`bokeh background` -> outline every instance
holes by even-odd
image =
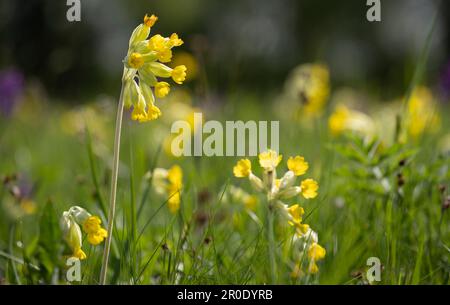
[[[222,283],[267,283],[267,251],[255,215],[264,220],[265,198],[252,190],[247,181],[233,177],[233,167],[240,157],[174,157],[170,150],[170,126],[177,119],[187,120],[196,133],[191,113],[201,110],[205,120],[280,120],[280,151],[284,158],[278,169],[281,174],[289,156],[302,155],[309,163],[308,178],[314,178],[320,185],[318,197],[310,200],[295,198],[306,210],[305,220],[319,235],[320,244],[328,251],[317,276],[290,278],[296,263],[286,247],[287,259],[279,273],[280,283],[368,283],[363,277],[367,257],[378,256],[384,264],[383,284],[450,283],[450,228],[448,224],[450,183],[450,1],[418,0],[381,1],[381,22],[368,22],[366,0],[333,1],[317,0],[151,0],[81,0],[81,22],[68,22],[66,1],[42,0],[0,0],[0,283],[65,283],[64,258],[69,252],[58,225],[58,218],[73,205],[81,205],[106,222],[110,183],[115,114],[121,85],[121,77],[130,35],[146,13],[160,17],[151,32],[167,36],[176,31],[185,43],[174,50],[173,66],[184,64],[188,69],[188,77],[181,87],[172,83],[170,95],[155,102],[164,114],[158,120],[142,124],[131,120],[129,109],[124,114],[118,187],[117,230],[123,238],[113,237],[116,244],[111,262],[110,283]],[[154,190],[150,182],[155,167],[168,169],[178,164],[184,173],[180,210],[173,215],[165,208],[166,198]],[[83,246],[89,257],[84,263],[86,276],[81,283],[98,283],[102,246],[88,248],[86,241]],[[243,190],[257,197],[259,204],[250,208],[232,198]],[[316,79],[314,86],[303,86],[302,68],[295,70],[300,65]],[[141,241],[128,232],[136,228],[143,232]],[[40,268],[38,273],[23,265],[29,261]],[[255,157],[251,157],[256,174],[262,174]],[[283,233],[292,228],[280,225],[276,229]],[[135,254],[127,248],[135,243]],[[331,129],[334,118],[338,131]],[[302,98],[310,90],[312,98]]]
[[[366,1],[354,0],[344,2],[296,0],[264,1],[250,0],[224,2],[203,0],[102,1],[98,0],[82,1],[81,22],[67,22],[65,1],[33,0],[22,2],[1,0],[0,5],[0,65],[2,72],[15,71],[16,82],[24,86],[32,84],[59,102],[77,104],[101,94],[116,96],[129,34],[145,12],[163,16],[158,23],[156,30],[161,33],[178,32],[185,41],[183,52],[189,52],[199,64],[198,78],[190,85],[209,99],[227,90],[243,88],[257,92],[260,88],[279,91],[290,70],[299,63],[320,61],[329,64],[333,85],[350,84],[356,88],[372,89],[383,99],[388,99],[403,93],[429,30],[439,1],[419,0],[382,1],[382,21],[370,23],[366,19]],[[431,87],[439,87],[448,91],[448,71],[450,49],[450,10],[448,1],[442,1],[438,14],[427,69],[428,80]]]

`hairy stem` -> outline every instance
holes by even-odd
[[[267,215],[268,219],[268,226],[267,230],[268,236],[268,246],[270,270],[270,278],[271,284],[276,284],[276,263],[275,250],[274,229],[274,213],[273,208],[270,201],[269,202]]]
[[[123,113],[123,90],[124,88],[122,80],[122,85],[119,100],[116,119],[115,132],[114,147],[113,160],[111,181],[110,200],[109,204],[107,236],[104,249],[102,263],[100,278],[100,284],[104,285],[106,281],[107,272],[113,232],[113,228],[115,215],[116,197],[117,190],[118,170],[119,165],[120,145],[121,132]],[[125,70],[124,73],[125,76]]]

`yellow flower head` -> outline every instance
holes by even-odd
[[[164,37],[158,33],[148,39],[151,28],[159,18],[154,15],[145,15],[143,22],[135,28],[130,38],[128,51],[124,61],[123,86],[122,96],[123,100],[124,108],[129,109],[133,108],[131,118],[140,122],[145,122],[157,119],[161,116],[161,111],[155,104],[155,97],[160,98],[166,97],[170,90],[170,86],[167,82],[159,81],[159,78],[168,78],[172,77],[176,83],[182,84],[186,77],[186,69],[184,65],[180,65],[173,69],[163,64],[171,61],[172,57],[172,48],[182,45],[184,43],[175,32],[169,37]]]
[[[152,51],[156,52],[158,56],[159,61],[165,63],[171,61],[172,57],[172,48],[183,44],[182,40],[178,38],[178,34],[173,33],[170,38],[166,38],[158,34],[151,37],[148,42],[148,48]]]
[[[101,243],[107,236],[107,231],[103,228],[99,228],[99,230],[95,232],[91,233],[87,235],[88,241],[89,243],[93,245],[97,245]]]
[[[319,269],[317,265],[314,261],[311,261],[309,265],[308,272],[312,274],[316,274],[319,270]]]
[[[131,68],[137,69],[141,68],[144,64],[144,60],[142,54],[134,52],[129,57],[128,63]]]
[[[80,248],[75,248],[72,256],[79,259],[79,260],[83,260],[87,258],[87,257],[84,251]]]
[[[144,18],[144,22],[145,26],[150,27],[151,27],[155,24],[158,19],[158,17],[152,14],[150,17],[146,14]]]
[[[290,95],[297,100],[299,100],[300,108],[305,115],[310,116],[316,116],[321,114],[328,99],[330,89],[329,80],[329,72],[327,67],[321,64],[304,64],[294,69],[294,70],[291,76],[288,80],[287,89]]]
[[[291,170],[297,176],[299,176],[305,174],[308,169],[308,164],[303,157],[299,156],[294,156],[296,157],[290,157],[287,162],[287,165],[290,171]]]
[[[157,34],[153,36],[148,40],[148,45],[149,49],[158,53],[163,52],[166,48],[165,39],[162,35],[158,34]]]
[[[167,179],[169,183],[167,187],[167,195],[169,196],[168,201],[168,206],[171,213],[175,213],[179,210],[181,199],[180,191],[183,185],[182,178],[183,180],[183,173],[181,167],[177,165],[173,165],[167,172]]]
[[[308,257],[310,260],[317,261],[321,260],[325,257],[326,253],[326,250],[317,243],[312,243],[308,250]]]
[[[144,107],[138,105],[134,107],[131,116],[132,120],[137,120],[135,121],[143,122],[147,121],[147,112],[146,112]]]
[[[289,213],[292,217],[292,223],[301,223],[302,219],[302,217],[304,214],[304,209],[297,204],[295,204],[288,208],[288,211]]]
[[[308,231],[310,228],[311,227],[307,224],[297,223],[295,224],[296,230],[296,232],[297,236],[301,237],[305,235]]]
[[[155,93],[156,97],[161,98],[165,97],[170,91],[170,85],[166,82],[158,82],[155,86]]]
[[[176,33],[174,33],[170,36],[169,41],[169,46],[172,47],[176,47],[180,46],[184,43],[182,39],[180,39]]]
[[[440,117],[435,104],[433,96],[429,89],[425,87],[418,87],[414,89],[408,102],[408,111],[405,124],[408,134],[414,139],[416,139],[425,132],[436,132],[440,126]]]
[[[187,74],[186,73],[187,69],[186,66],[182,65],[175,67],[172,72],[172,78],[176,83],[181,84],[182,84],[185,79]]]
[[[99,217],[97,216],[89,216],[83,224],[83,229],[85,233],[90,234],[98,231],[101,227],[101,221]]]
[[[88,242],[93,245],[97,245],[101,243],[107,236],[107,231],[103,228],[101,226],[101,221],[99,217],[97,216],[91,216],[86,219],[86,221],[82,224],[84,232],[88,235]]]
[[[301,188],[302,195],[307,199],[314,198],[317,196],[317,191],[319,187],[317,182],[315,180],[311,179],[306,179],[302,181],[300,186]]]
[[[168,205],[169,211],[173,214],[174,214],[179,210],[180,206],[181,199],[180,190],[179,188],[173,185],[169,185],[168,194],[169,198],[168,199]]]
[[[236,166],[234,166],[233,170],[234,176],[240,178],[247,177],[250,175],[251,171],[251,163],[249,159],[242,159],[237,162]]]
[[[259,162],[261,167],[262,167],[266,170],[272,170],[276,168],[281,161],[282,159],[282,155],[278,155],[277,151],[272,150],[268,150],[268,151],[260,153],[259,156]]]
[[[168,171],[168,175],[167,178],[170,183],[170,184],[179,189],[182,188],[182,183],[183,173],[181,167],[177,165],[173,165]]]
[[[144,121],[149,121],[154,120],[161,116],[161,112],[159,108],[156,105],[152,104],[150,106],[149,104],[146,120]]]
[[[343,105],[338,105],[335,110],[330,117],[328,121],[329,129],[333,135],[337,135],[345,131],[350,131],[357,132],[361,134],[369,136],[375,134],[375,125],[371,117],[362,112],[350,109]]]

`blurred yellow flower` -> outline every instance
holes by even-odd
[[[313,242],[315,243],[312,243],[308,250],[308,258],[310,259],[309,272],[313,274],[318,272],[319,270],[317,265],[316,262],[323,259],[324,258],[326,254],[326,250],[317,243]]]
[[[329,79],[329,72],[327,66],[320,64],[305,64],[299,66],[293,70],[287,82],[287,87],[288,95],[293,99],[299,102],[299,110],[307,116],[316,116],[321,114],[328,99],[330,90]]]
[[[37,208],[36,204],[33,200],[26,198],[25,198],[20,201],[20,206],[21,208],[25,213],[26,214],[30,215],[35,213]]]
[[[237,162],[236,166],[234,166],[233,171],[235,177],[239,177],[240,178],[249,176],[251,172],[251,163],[249,159],[242,159]]]
[[[160,194],[164,194],[168,197],[167,201],[168,207],[170,212],[174,214],[179,210],[181,201],[181,190],[183,186],[183,172],[180,166],[174,165],[169,169],[159,168],[155,168],[152,174],[153,178],[152,179],[153,186],[156,192]]]
[[[246,195],[243,201],[245,208],[249,210],[255,211],[258,203],[258,200],[256,196],[252,195],[248,195],[247,197]]]
[[[408,102],[408,108],[405,123],[406,129],[408,133],[413,139],[417,139],[421,135],[426,132],[436,132],[440,126],[440,117],[432,94],[428,88],[421,86],[414,89]]]
[[[370,136],[375,134],[375,125],[372,119],[367,115],[361,112],[349,109],[349,108],[341,104],[336,107],[336,108],[329,118],[328,123],[330,131],[334,135],[338,135],[346,131],[351,131],[360,133],[364,135]]]

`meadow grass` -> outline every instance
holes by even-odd
[[[362,135],[358,132],[346,132],[334,137],[329,129],[330,105],[325,106],[324,113],[307,120],[298,120],[286,115],[286,111],[266,111],[285,106],[276,98],[268,100],[266,93],[233,92],[225,97],[223,108],[214,110],[207,104],[200,104],[210,118],[218,120],[280,120],[280,152],[285,158],[279,166],[284,168],[288,156],[303,155],[309,164],[308,178],[313,176],[319,183],[319,196],[307,201],[298,196],[292,203],[298,202],[306,210],[302,221],[311,224],[327,254],[319,263],[319,272],[312,274],[303,271],[293,274],[297,264],[305,266],[307,248],[293,254],[292,227],[288,226],[278,213],[271,213],[266,195],[253,191],[248,182],[233,177],[233,168],[239,157],[173,157],[167,150],[170,122],[159,120],[145,124],[137,124],[125,116],[122,128],[121,156],[118,165],[118,187],[109,266],[105,282],[113,284],[253,284],[274,283],[299,284],[449,284],[450,232],[446,203],[450,189],[450,153],[442,147],[443,136],[450,132],[449,106],[439,105],[440,129],[436,132],[426,129],[417,137],[404,138],[406,105],[416,88],[423,82],[424,68],[431,39],[430,33],[407,91],[403,108],[397,113],[398,127],[386,135]],[[81,206],[108,223],[110,176],[114,170],[112,149],[114,111],[111,104],[89,104],[70,109],[66,107],[51,107],[42,100],[25,102],[12,117],[0,120],[0,172],[3,180],[0,186],[0,280],[7,283],[24,284],[66,284],[66,259],[72,255],[59,226],[59,220],[63,212],[73,205]],[[172,214],[168,207],[172,197],[179,194],[160,195],[154,186],[155,168],[169,168],[176,163],[183,171],[180,209]],[[82,279],[71,284],[98,284],[102,266],[102,246],[93,246],[83,239],[83,248],[87,258],[81,262]],[[251,210],[233,199],[233,187],[239,187],[257,198],[257,206]],[[366,277],[367,260],[375,256],[382,262],[381,281],[373,282]],[[260,176],[263,170],[256,168],[255,173]]]
[[[363,281],[367,257],[379,257],[383,265],[381,284],[411,284],[426,283],[447,284],[449,280],[449,239],[448,212],[441,209],[444,196],[439,187],[450,187],[450,158],[436,149],[439,135],[429,135],[417,143],[397,144],[378,152],[381,141],[366,142],[357,136],[329,137],[325,118],[317,122],[318,129],[301,129],[293,124],[284,124],[280,149],[285,155],[298,153],[304,155],[320,185],[318,197],[303,204],[306,212],[305,221],[314,226],[327,253],[326,258],[320,264],[320,273],[291,279],[292,263],[288,258],[289,239],[284,226],[275,226],[277,254],[276,283],[321,283],[332,284],[359,283]],[[162,144],[152,137],[153,126],[137,125],[129,122],[124,125],[124,137],[120,167],[116,226],[114,231],[108,282],[116,284],[175,284],[250,284],[271,282],[265,225],[265,197],[260,196],[256,213],[263,222],[257,224],[242,208],[242,204],[224,198],[231,184],[253,192],[246,183],[233,177],[232,169],[237,157],[195,157],[173,158],[164,153]],[[19,120],[2,121],[1,150],[6,159],[0,164],[3,176],[18,173],[18,186],[30,185],[33,190],[29,196],[37,206],[37,210],[31,214],[11,211],[20,207],[8,184],[2,184],[0,193],[2,205],[0,239],[0,269],[7,283],[65,283],[65,256],[69,253],[61,236],[58,221],[62,211],[75,204],[85,207],[106,221],[105,197],[108,192],[111,155],[100,146],[111,147],[107,137],[102,144],[93,131],[71,136],[55,126],[61,122],[61,111],[47,109],[40,114],[41,120]],[[158,166],[167,166],[176,163],[183,168],[184,182],[179,213],[171,214],[166,207],[168,198],[156,194],[146,173]],[[88,258],[82,262],[83,284],[97,283],[101,264],[101,249],[84,243]],[[393,187],[387,191],[383,189],[383,178]],[[398,173],[404,177],[404,184],[398,188]],[[382,176],[373,175],[374,168],[380,168]],[[449,130],[445,115],[443,130]],[[105,130],[111,129],[110,121],[105,123]]]

